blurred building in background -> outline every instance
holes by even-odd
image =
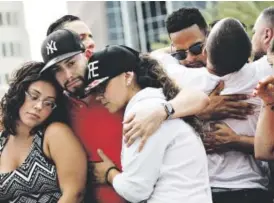
[[[273,1],[239,1],[235,2],[223,1],[68,1],[61,4],[54,9],[52,7],[52,2],[43,1],[35,1],[36,4],[24,1],[0,1],[0,99],[7,86],[8,80],[11,73],[23,62],[32,59],[31,50],[33,55],[40,56],[40,44],[44,38],[47,26],[58,18],[67,13],[79,16],[92,30],[96,44],[96,49],[99,50],[109,44],[122,44],[130,46],[143,52],[148,52],[166,46],[170,44],[169,38],[166,31],[165,24],[166,17],[174,11],[182,7],[196,7],[200,10],[208,23],[226,17],[233,17],[238,19],[247,25],[247,32],[251,36],[254,22],[262,10],[273,5]],[[29,31],[26,30],[26,25],[28,25]],[[32,36],[30,40],[29,36]]]
[[[108,44],[122,44],[127,45],[144,52],[150,51],[157,48],[157,44],[168,44],[168,39],[165,27],[165,22],[166,16],[176,9],[184,6],[190,7],[205,8],[206,2],[195,2],[179,1],[175,2],[169,1],[83,1],[68,1],[67,6],[68,14],[78,15],[83,21],[87,23],[92,30],[98,51]],[[11,73],[25,61],[31,60],[30,41],[26,28],[24,4],[23,1],[0,1],[0,99],[8,88],[8,83]]]
[[[29,40],[27,32],[25,28],[24,9],[22,1],[14,2],[8,2],[0,1],[0,97],[2,97],[8,86],[8,82],[10,75],[14,70],[14,69],[18,68],[20,64],[27,60],[30,60],[30,47]]]
[[[150,51],[157,48],[157,43],[168,41],[165,25],[166,16],[176,10],[182,7],[196,7],[201,9],[205,8],[207,2],[169,1],[102,1],[86,2],[88,1],[78,2],[67,2],[68,9],[68,13],[79,16],[83,21],[87,23],[92,30],[96,44],[97,49],[101,49],[108,44],[122,44],[127,45],[144,52]]]

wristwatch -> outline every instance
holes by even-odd
[[[167,114],[166,120],[170,119],[171,117],[175,112],[174,108],[173,107],[170,103],[166,102],[168,103],[162,103],[162,105],[163,105],[165,110]]]

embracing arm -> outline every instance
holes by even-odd
[[[152,135],[160,126],[165,119],[166,121],[167,115],[165,108],[160,104],[156,104],[158,105],[149,106],[145,109],[138,112],[131,113],[128,118],[124,120],[123,124],[123,134],[125,137],[125,141],[129,147],[133,143],[136,138],[141,136],[142,138],[140,144],[139,151],[141,151],[148,137]],[[172,118],[176,118],[188,116],[198,114],[205,108],[206,108],[209,103],[209,99],[207,95],[201,91],[188,88],[183,88],[177,95],[174,99],[168,101],[174,108],[175,112],[172,116]]]
[[[169,101],[173,107],[175,111],[175,112],[172,117],[173,118],[178,118],[193,115],[199,114],[204,108],[206,108],[209,103],[209,98],[204,92],[197,90],[189,88],[183,88],[178,94],[175,98]]]
[[[210,102],[209,104],[202,112],[198,114],[198,117],[203,120],[208,121],[216,120],[216,121],[228,118],[238,119],[240,120],[244,120],[248,117],[246,116],[254,113],[253,110],[256,107],[252,104],[248,103],[244,100],[248,99],[250,97],[249,95],[241,94],[219,95],[224,88],[224,82],[222,81],[221,80],[209,95]]]
[[[214,122],[216,123],[211,123],[211,127],[213,130],[209,132],[206,133],[206,137],[203,140],[207,153],[225,152],[233,150],[239,151],[244,153],[253,154],[254,152],[254,137],[252,136],[243,135],[239,135],[232,129],[226,124],[221,122]]]
[[[255,143],[255,156],[257,159],[261,159],[266,160],[274,159],[274,112],[272,109],[271,111],[271,106],[267,106],[262,109],[257,126],[256,130]]]
[[[274,113],[273,109],[274,103],[274,76],[272,75],[267,77],[260,81],[253,92],[254,96],[259,96],[262,100],[264,104],[262,110],[261,109],[259,120],[257,124],[255,139],[255,157],[259,159],[266,159],[264,160],[274,159]]]
[[[235,143],[233,143],[235,144],[231,147],[238,151],[244,152],[245,153],[254,154],[254,136],[240,135],[237,142]]]
[[[69,127],[64,124],[60,123],[52,123],[47,129],[45,133],[46,148],[47,148],[50,157],[56,165],[59,183],[62,193],[62,195],[58,202],[59,203],[79,203],[83,201],[84,193],[86,184],[87,170],[87,160],[85,152],[82,146]]]

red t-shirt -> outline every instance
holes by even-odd
[[[110,114],[106,108],[98,102],[92,98],[90,103],[88,106],[82,102],[73,100],[71,107],[71,121],[74,132],[79,138],[84,146],[89,156],[89,161],[102,161],[96,152],[98,148],[102,149],[105,154],[121,169],[121,160],[120,158],[122,142],[122,120],[123,116],[121,112],[114,114]],[[126,202],[117,194],[113,188],[107,185],[99,186],[96,190],[97,197],[100,203],[122,203]]]

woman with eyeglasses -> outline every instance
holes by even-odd
[[[4,129],[0,134],[0,202],[6,202],[59,203],[77,203],[82,202],[86,185],[87,167],[87,160],[85,152],[71,130],[65,123],[67,123],[67,118],[62,90],[58,88],[58,83],[51,78],[45,75],[40,76],[39,73],[45,64],[38,62],[28,62],[23,65],[15,74],[8,91],[1,100],[2,122]]]

